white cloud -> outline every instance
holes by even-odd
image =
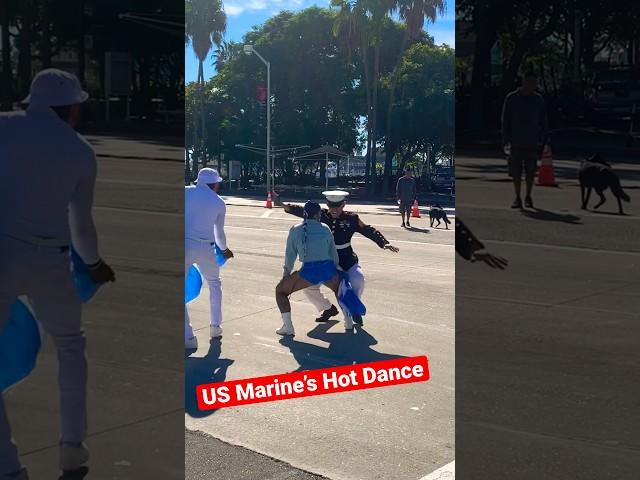
[[[244,8],[237,5],[231,4],[226,4],[224,8],[226,14],[230,16],[236,16],[241,14],[244,10]]]
[[[226,13],[231,16],[238,15],[246,11],[250,11],[255,12],[270,9],[275,11],[279,11],[283,9],[287,9],[296,10],[309,4],[315,3],[311,0],[249,0],[235,0],[224,3]],[[319,3],[327,3],[320,0]]]

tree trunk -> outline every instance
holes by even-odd
[[[486,94],[485,89],[488,85],[491,66],[491,50],[497,38],[495,30],[488,26],[480,22],[476,22],[477,28],[477,34],[474,52],[472,76],[470,90],[470,129],[474,131],[480,131],[484,124],[484,98]]]
[[[31,53],[32,35],[32,0],[24,0],[22,4],[22,29],[18,39],[19,56],[18,61],[19,96],[23,99],[28,94],[30,87],[32,75],[32,57]]]
[[[42,68],[51,68],[51,63],[52,52],[51,45],[51,32],[50,9],[50,2],[46,1],[42,5],[42,18],[40,50],[40,59],[42,63]]]
[[[13,78],[11,66],[11,51],[10,47],[9,20],[8,1],[2,1],[0,8],[0,27],[2,30],[2,67],[1,94],[1,104],[0,109],[7,111],[12,109],[12,86]]]
[[[394,106],[396,89],[398,78],[398,71],[401,65],[403,56],[408,42],[408,26],[406,26],[401,45],[400,51],[392,75],[390,87],[386,121],[386,129],[385,133],[387,141],[385,143],[385,156],[384,179],[383,192],[386,196],[389,192],[391,187],[392,165],[392,160],[395,152],[393,138],[392,125],[393,127],[392,117]]]
[[[378,89],[380,65],[380,45],[377,41],[374,50],[374,69],[372,81],[373,81],[372,106],[372,110],[371,114],[372,118],[372,125],[371,129],[373,157],[372,156],[371,182],[370,193],[376,193],[377,173],[377,117],[378,95]]]
[[[372,137],[371,126],[371,119],[372,107],[369,64],[368,45],[368,40],[365,33],[361,35],[361,45],[363,65],[364,75],[367,110],[367,144],[365,162],[365,185],[369,184],[371,176],[372,165],[371,144]]]

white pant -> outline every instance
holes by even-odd
[[[35,246],[5,237],[0,236],[0,330],[4,327],[9,315],[10,309],[18,296],[27,296],[37,318],[54,342],[59,363],[58,380],[60,398],[61,442],[80,443],[86,439],[87,428],[86,397],[87,368],[85,354],[85,338],[81,322],[81,303],[74,284],[70,268],[69,252],[62,252],[57,248]],[[12,440],[2,392],[0,395],[0,476],[20,469],[16,447]]]
[[[302,290],[309,301],[320,313],[327,309],[331,308],[332,302],[326,298],[320,289],[321,285],[315,285]],[[364,290],[365,282],[364,275],[360,266],[356,263],[347,271],[352,287],[358,298],[361,298]],[[346,311],[343,311],[347,317]]]
[[[185,276],[192,265],[196,264],[208,285],[210,296],[210,324],[214,326],[220,326],[222,322],[222,294],[220,272],[220,267],[218,266],[213,245],[209,243],[186,239],[185,242]],[[185,304],[185,339],[193,338],[194,334],[190,321],[187,307]]]

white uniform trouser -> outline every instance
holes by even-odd
[[[222,294],[220,273],[220,269],[217,262],[213,245],[209,242],[203,242],[187,239],[185,241],[185,276],[193,263],[197,265],[201,273],[208,285],[210,296],[210,324],[214,326],[220,326],[222,322]],[[190,321],[187,307],[185,304],[185,339],[193,338],[194,334]]]
[[[327,309],[331,308],[332,302],[326,298],[320,289],[320,285],[314,285],[303,290],[304,293],[309,301],[320,313]],[[364,290],[365,282],[364,274],[358,263],[356,263],[347,271],[352,287],[358,298],[361,298]]]
[[[85,353],[85,338],[81,321],[81,303],[75,287],[70,269],[69,252],[61,252],[59,248],[39,247],[5,237],[0,235],[0,331],[8,320],[10,309],[18,296],[27,296],[36,316],[46,332],[51,336],[57,352],[58,364],[58,380],[60,400],[61,434],[60,441],[78,444],[86,439],[87,430],[86,397],[87,368]],[[0,392],[0,476],[20,469],[16,447],[12,440],[3,396]]]

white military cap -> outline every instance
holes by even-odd
[[[328,205],[338,205],[345,201],[347,196],[349,196],[349,192],[342,191],[338,190],[331,191],[325,191],[321,194],[326,197]]]
[[[40,71],[33,79],[30,89],[30,94],[22,101],[36,106],[47,107],[67,106],[85,102],[89,97],[88,93],[83,90],[77,77],[70,73],[57,69],[50,68]]]
[[[213,184],[222,182],[223,178],[219,174],[217,170],[210,168],[203,168],[199,171],[196,183]]]

